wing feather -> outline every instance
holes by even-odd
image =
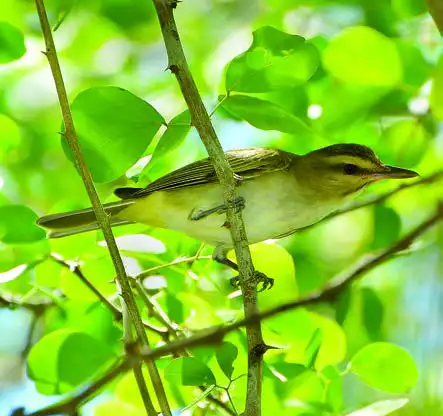
[[[296,155],[277,149],[269,148],[256,147],[236,150],[226,152],[227,159],[234,172],[246,180],[271,172],[289,168],[290,165]],[[137,190],[132,195],[128,195],[129,198],[139,198],[144,197],[154,192],[162,190],[167,190],[193,186],[214,182],[218,180],[214,169],[208,158],[195,162],[191,163],[168,174],[154,181],[144,188]]]

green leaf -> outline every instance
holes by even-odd
[[[376,205],[374,209],[374,235],[372,245],[372,249],[378,249],[386,247],[398,239],[401,229],[401,220],[397,212],[393,209],[384,205]]]
[[[383,321],[384,313],[384,309],[383,304],[379,298],[376,292],[370,288],[366,287],[362,289],[362,317],[363,323],[371,339],[375,339],[379,337],[380,329]]]
[[[428,133],[419,119],[413,118],[397,121],[384,130],[383,135],[383,140],[385,144],[379,155],[385,161],[392,159],[392,155],[395,154],[397,163],[404,167],[411,167],[418,164],[423,157],[429,145],[430,138]]]
[[[308,368],[314,368],[315,364],[322,342],[322,330],[318,327],[314,332],[308,344],[305,349],[305,360],[304,365]]]
[[[225,375],[229,379],[231,379],[234,369],[233,364],[238,355],[238,351],[237,347],[233,344],[229,342],[223,342],[222,346],[219,347],[216,351],[216,358],[219,365]]]
[[[346,83],[352,84],[378,86],[391,87],[399,83],[402,77],[402,67],[400,57],[395,45],[394,41],[369,27],[359,26],[355,26],[344,30],[331,41],[325,50],[323,56],[323,63],[325,67],[333,76]]]
[[[179,323],[179,324],[183,323],[183,322],[185,318],[184,307],[183,302],[182,302],[174,295],[170,293],[167,293],[166,296],[166,301],[165,299],[168,315],[173,321]]]
[[[341,410],[343,406],[343,379],[340,374],[338,370],[334,367],[326,367],[329,368],[333,368],[335,371],[334,377],[328,380],[326,386],[326,401],[334,412],[338,414]]]
[[[397,14],[402,18],[411,18],[416,16],[427,12],[426,0],[392,0],[392,7]]]
[[[277,130],[286,133],[310,137],[314,134],[300,119],[276,104],[256,98],[243,95],[234,95],[229,97],[223,102],[222,107],[236,118],[244,120],[255,127],[264,130]]]
[[[32,243],[44,239],[46,234],[44,230],[35,224],[38,217],[36,213],[26,206],[20,205],[6,205],[0,207],[0,241],[8,244],[27,243]]]
[[[395,411],[405,406],[410,400],[404,398],[400,399],[387,400],[376,402],[364,408],[358,410],[346,415],[347,416],[384,416],[390,414]]]
[[[20,58],[25,54],[26,50],[23,34],[15,27],[10,24],[6,22],[0,22],[0,64],[7,63],[16,60]]]
[[[435,69],[432,86],[432,90],[430,98],[430,105],[434,115],[438,120],[443,120],[443,54],[442,54]]]
[[[100,341],[85,333],[73,331],[69,329],[61,329],[46,335],[33,346],[28,357],[28,376],[35,381],[37,388],[40,393],[49,395],[67,393],[77,386],[91,379],[114,355],[106,343]]]
[[[169,152],[179,147],[183,142],[191,129],[189,110],[186,110],[173,118],[168,124],[167,128],[161,137],[155,149],[151,159],[148,165],[148,169],[160,161],[163,156]]]
[[[422,50],[415,45],[403,40],[396,40],[396,44],[402,63],[402,68],[414,68],[414,71],[404,71],[403,78],[404,83],[419,88],[428,80],[431,75],[431,66],[424,58]],[[403,2],[405,0],[399,0]]]
[[[261,293],[260,300],[262,307],[269,308],[281,304],[282,302],[294,300],[298,297],[299,293],[296,277],[296,272],[294,262],[290,253],[283,247],[274,243],[261,242],[250,246],[253,263],[256,269],[270,277],[275,279],[274,286],[272,290]],[[228,257],[236,261],[234,253],[232,251]]]
[[[304,83],[311,78],[319,66],[319,54],[315,46],[309,43],[301,36],[288,34],[268,26],[265,26],[253,32],[253,42],[248,50],[231,61],[227,69],[225,82],[227,91],[250,92],[265,92],[293,87]]]
[[[350,362],[350,370],[359,376],[364,382],[373,387],[389,393],[404,393],[410,390],[416,384],[418,377],[418,371],[414,361],[410,354],[404,348],[389,343],[380,342],[370,344],[364,347],[356,353]]]
[[[95,182],[110,182],[124,174],[143,154],[154,136],[164,122],[163,118],[151,105],[128,91],[121,88],[111,86],[90,88],[80,93],[74,100],[72,104],[73,116],[80,144]],[[61,142],[68,157],[72,161],[72,155],[64,139]]]
[[[352,292],[350,288],[346,287],[345,289],[340,292],[334,305],[335,309],[335,318],[337,322],[342,327],[344,323],[349,311],[351,304],[351,296]]]
[[[183,357],[172,360],[165,369],[165,377],[171,384],[180,384],[186,386],[198,386],[203,385],[207,386],[216,384],[215,378],[210,368],[196,358],[190,357]]]

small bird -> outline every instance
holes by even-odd
[[[383,164],[369,147],[357,144],[336,144],[301,155],[297,155],[274,148],[254,147],[225,152],[228,162],[239,179],[238,198],[232,202],[237,209],[241,208],[249,244],[269,239],[282,238],[317,222],[350,201],[368,185],[383,179],[404,179],[418,176],[417,172]],[[118,188],[114,193],[123,200],[103,206],[111,218],[111,225],[115,226],[137,222],[151,226],[177,230],[215,246],[213,259],[238,271],[237,265],[227,258],[227,253],[233,247],[225,216],[227,208],[224,203],[222,190],[210,160],[206,158],[178,169],[152,182],[144,188]],[[49,229],[48,238],[63,237],[99,228],[93,209],[80,210],[41,217],[36,224]]]

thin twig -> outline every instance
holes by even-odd
[[[140,280],[152,275],[154,273],[161,269],[174,266],[180,264],[185,264],[190,263],[191,265],[194,261],[199,260],[206,259],[210,259],[213,257],[211,256],[202,256],[197,255],[190,257],[178,258],[169,263],[157,265],[143,271],[136,276],[136,279]]]
[[[112,314],[114,319],[118,321],[122,319],[122,312],[105,297],[86,277],[82,271],[78,262],[66,260],[59,255],[55,253],[51,253],[49,257],[50,259],[63,267],[68,268],[88,289],[92,291],[104,306],[109,309]]]
[[[185,100],[189,109],[192,123],[196,128],[202,141],[205,146],[223,191],[224,202],[228,208],[227,213],[227,223],[231,236],[240,272],[240,284],[243,295],[245,317],[251,317],[258,313],[257,285],[254,276],[254,270],[245,229],[241,213],[234,209],[232,202],[236,197],[236,183],[233,171],[228,162],[216,134],[188,66],[183,50],[173,14],[173,10],[177,5],[177,0],[153,0],[158,17],[168,57],[168,67],[176,77]],[[256,353],[264,343],[259,320],[246,327],[248,346],[248,366],[247,393],[245,411],[245,416],[257,416],[261,414],[262,366],[262,353]]]
[[[148,416],[157,416],[157,413],[155,409],[147,387],[146,382],[144,378],[141,365],[142,361],[134,365],[133,370],[134,376]],[[124,335],[125,351],[130,354],[134,346],[134,336],[133,336],[131,320],[128,310],[123,301],[122,304],[122,310]]]
[[[9,299],[3,295],[0,295],[0,308],[8,308],[10,309],[23,308],[27,309],[32,312],[36,313],[40,313],[45,310],[56,305],[52,302],[47,301],[36,303],[26,302],[22,302],[19,300],[15,300],[14,297],[10,297]]]
[[[67,268],[74,274],[79,278],[79,280],[93,292],[101,302],[106,307],[110,310],[113,316],[116,321],[122,321],[122,311],[105,297],[101,293],[89,280],[84,274],[80,267],[79,263],[73,261],[65,260],[59,255],[55,253],[51,253],[48,259],[50,259],[63,267]],[[154,326],[143,320],[142,321],[144,327],[152,332],[156,333],[163,338],[167,335],[167,330],[160,328]]]
[[[146,292],[141,281],[137,280],[136,284],[138,292],[144,301],[148,308],[151,314],[158,320],[164,324],[167,329],[167,336],[163,337],[169,339],[171,335],[178,340],[185,332],[175,323],[171,321],[165,312],[161,309],[159,305],[152,300]],[[235,413],[223,402],[218,398],[210,392],[206,396],[208,401],[223,409],[226,412],[232,415]],[[186,356],[188,357],[192,355],[186,350],[184,350],[177,355]],[[207,388],[206,386],[199,386],[199,389],[203,392],[205,392]],[[196,256],[199,254],[197,252]]]
[[[90,171],[88,167],[79,143],[74,124],[67,94],[52,34],[43,0],[35,0],[37,10],[46,47],[45,53],[52,73],[63,117],[65,128],[64,136],[72,152],[77,169],[80,174],[92,205],[98,223],[102,231],[117,274],[117,279],[121,287],[123,300],[127,306],[136,330],[138,338],[145,347],[149,346],[146,333],[130,285],[114,236],[111,229],[110,220],[101,203],[94,185]],[[171,413],[162,382],[154,361],[147,361],[149,370],[159,402],[162,411],[165,416],[170,416]]]
[[[120,360],[120,364],[115,364],[97,380],[89,385],[71,398],[63,400],[55,404],[30,413],[24,413],[22,408],[13,412],[11,416],[44,416],[64,414],[70,415],[75,413],[79,407],[96,395],[101,389],[120,375],[123,374],[135,365],[140,362],[140,358],[135,356],[127,356],[124,360]]]
[[[168,330],[166,334],[167,336],[171,334],[177,337],[177,332],[179,332],[178,326],[171,321],[167,315],[151,298],[146,292],[142,282],[139,280],[137,280],[136,283],[137,290],[140,296],[143,300],[147,307],[150,313],[160,322],[165,326]],[[166,341],[169,339],[165,338],[164,340]]]
[[[21,358],[26,359],[34,343],[36,336],[35,338],[35,333],[39,323],[40,319],[44,313],[43,309],[39,310],[35,310],[33,314],[32,319],[29,326],[28,331],[26,343],[21,353]]]

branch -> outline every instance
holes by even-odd
[[[309,229],[325,221],[327,221],[333,218],[356,210],[366,207],[384,202],[384,201],[402,191],[408,189],[421,185],[427,184],[431,184],[440,180],[443,179],[443,171],[437,171],[437,172],[413,182],[404,184],[401,185],[391,191],[377,195],[367,200],[359,201],[352,204],[342,209],[335,212],[324,218],[316,223],[306,227],[299,231],[303,231]]]
[[[9,299],[0,294],[0,308],[4,308],[15,309],[21,307],[27,309],[37,315],[41,314],[47,309],[55,305],[54,303],[49,301],[45,302],[36,303],[26,302],[22,302],[19,300],[15,301],[13,297],[9,298]]]
[[[178,258],[169,263],[163,264],[158,265],[145,270],[138,274],[136,277],[137,280],[141,280],[151,275],[155,272],[161,269],[173,266],[180,264],[185,264],[192,263],[197,260],[207,259],[211,259],[213,257],[211,256],[204,256],[197,255],[190,257]]]
[[[254,277],[254,270],[241,213],[232,208],[232,202],[236,196],[234,173],[228,163],[189,69],[183,50],[173,14],[173,10],[177,5],[177,0],[153,0],[158,17],[168,56],[168,67],[175,75],[190,112],[192,124],[195,126],[211,160],[223,191],[224,201],[228,208],[227,215],[227,220],[239,268],[240,282],[243,295],[245,317],[250,317],[258,314],[256,283]],[[262,354],[255,353],[263,343],[260,321],[255,321],[246,328],[248,344],[248,380],[245,416],[261,415],[262,363]]]
[[[134,376],[148,416],[157,416],[157,413],[155,409],[146,384],[142,371],[141,362],[134,365],[133,370]],[[124,336],[125,350],[128,355],[130,355],[134,345],[134,337],[132,332],[132,328],[131,319],[128,310],[126,306],[123,301],[122,306]]]
[[[110,311],[113,316],[115,321],[122,321],[122,311],[118,307],[113,304],[104,296],[100,292],[86,277],[82,271],[78,263],[73,261],[65,260],[59,255],[55,253],[51,253],[49,256],[50,259],[63,267],[67,268],[80,279],[81,282],[85,284]],[[167,330],[162,329],[154,326],[142,320],[144,327],[149,330],[157,334],[163,338],[167,335]]]
[[[426,0],[428,7],[430,13],[441,35],[443,36],[443,4],[441,0]]]
[[[135,365],[140,362],[140,358],[135,356],[131,356],[126,358],[117,365],[114,364],[111,369],[106,372],[98,379],[87,387],[71,398],[62,401],[31,413],[25,413],[23,408],[16,409],[10,416],[43,416],[65,414],[71,415],[75,413],[79,407],[96,395],[104,386],[111,382],[120,375],[131,369]]]
[[[45,54],[48,60],[54,80],[57,93],[63,117],[65,128],[64,136],[73,154],[75,164],[82,179],[90,200],[98,223],[102,231],[115,268],[123,299],[128,308],[133,323],[136,329],[137,335],[144,346],[148,347],[149,345],[141,317],[138,311],[137,307],[125,269],[114,237],[111,229],[109,216],[106,213],[100,201],[92,179],[92,177],[83,154],[80,147],[74,124],[66,90],[52,34],[49,24],[45,7],[44,0],[35,0],[37,10],[45,42],[46,48]],[[160,384],[154,384],[156,393],[164,416],[170,416],[171,412],[168,404],[163,386],[160,379]],[[158,372],[154,362],[146,361],[150,372],[151,378],[159,377]]]

